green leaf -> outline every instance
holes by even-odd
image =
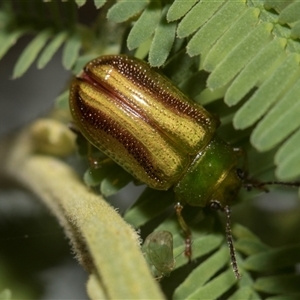
[[[300,154],[299,150],[300,140],[300,130],[294,133],[284,145],[280,147],[280,148],[276,154],[275,159],[275,163],[279,165],[276,170],[276,176],[281,179],[286,180],[293,180],[297,176],[299,176]]]
[[[248,256],[265,251],[266,251],[270,248],[268,246],[257,240],[249,239],[250,238],[246,239],[239,239],[239,240],[235,242],[235,248],[240,252]]]
[[[83,6],[86,2],[86,0],[75,0],[75,1],[78,6],[79,7]]]
[[[45,48],[41,54],[37,63],[37,67],[40,69],[42,69],[51,59],[56,52],[63,43],[67,37],[67,32],[63,31],[62,31],[54,37],[50,43]]]
[[[192,57],[194,58],[189,57],[184,48],[183,50],[178,52],[169,59],[163,69],[163,73],[169,78],[177,85],[179,86],[185,80],[189,78],[198,71],[200,61],[199,57]]]
[[[209,88],[213,90],[221,87],[225,85],[231,81],[241,70],[259,51],[266,43],[270,37],[270,32],[274,26],[269,23],[262,23],[256,27],[240,42],[214,70],[210,75],[207,82]]]
[[[193,250],[193,259],[196,259],[204,256],[219,248],[223,241],[224,241],[224,237],[221,235],[213,234],[203,235],[198,236],[192,232],[193,240],[192,246]],[[183,238],[180,234],[179,236],[179,231],[177,227],[177,235],[181,242],[178,247],[174,247],[174,255],[176,259],[176,264],[175,269],[187,264],[187,259],[185,255],[183,255],[184,253],[184,242]],[[177,256],[181,254],[183,254],[181,256],[177,257]],[[175,240],[175,235],[174,238]]]
[[[139,227],[141,226],[153,218],[164,212],[167,207],[174,203],[174,194],[172,190],[165,191],[161,191],[155,190],[148,188],[147,187],[139,198],[131,208],[125,212],[124,219],[135,227]]]
[[[282,56],[283,50],[286,44],[286,39],[280,38],[276,38],[259,51],[255,57],[250,61],[234,80],[228,89],[225,96],[225,101],[229,106],[237,104],[262,78],[269,71],[271,67],[275,65],[277,61]]]
[[[254,241],[259,241],[259,238],[251,231],[247,228],[239,224],[235,224],[232,229],[232,232],[235,238],[240,239],[250,239]]]
[[[139,46],[135,51],[134,54],[134,56],[138,58],[143,59],[148,55],[152,42],[152,37],[149,37],[147,40],[140,45]]]
[[[291,31],[291,38],[296,39],[300,37],[300,21],[298,21],[293,27]]]
[[[247,228],[239,224],[234,224],[233,229],[232,227],[232,232],[235,237],[239,239],[251,239],[257,241],[260,239],[251,231]]]
[[[121,0],[114,5],[109,9],[107,14],[107,18],[111,21],[118,23],[126,21],[131,18],[137,15],[142,11],[143,11],[149,2],[149,0],[141,0],[137,1],[125,0]]]
[[[189,289],[185,295],[184,299],[218,299],[220,297],[227,291],[236,284],[236,280],[231,269],[229,269],[216,277],[203,286],[197,285],[199,286],[192,288],[194,289]],[[198,276],[198,282],[202,275],[199,271]],[[202,265],[206,263],[210,259],[209,257]],[[193,283],[197,283],[197,279],[194,279]],[[183,299],[179,297],[174,297],[174,299]],[[220,263],[224,263],[221,260]],[[216,262],[217,265],[220,262]]]
[[[297,1],[297,2],[292,3],[289,5],[284,9],[283,9],[279,15],[279,22],[284,24],[285,23],[292,23],[297,21],[300,20],[300,2]]]
[[[153,39],[149,53],[149,62],[151,66],[158,67],[164,64],[170,52],[175,39],[176,23],[168,23],[166,19],[166,14],[168,7],[167,5],[163,11],[160,22],[155,30],[154,38]]]
[[[0,295],[0,300],[8,300],[12,299],[12,295],[11,290],[7,289],[3,289],[5,290],[1,290]]]
[[[13,78],[17,78],[23,75],[28,69],[36,58],[40,51],[44,46],[51,35],[51,30],[46,29],[48,30],[41,31],[26,47],[23,51],[18,60],[14,68],[13,74]]]
[[[128,35],[127,44],[129,50],[135,49],[150,37],[151,37],[155,30],[159,22],[161,15],[161,10],[160,3],[158,2],[151,2],[148,6],[144,11],[140,17],[136,22]]]
[[[248,286],[246,286],[237,290],[232,296],[227,299],[230,300],[241,300],[241,299],[245,300],[249,299],[250,300],[254,292],[252,288]]]
[[[254,94],[238,111],[235,115],[233,121],[235,128],[239,129],[243,129],[248,127],[252,125],[260,118],[264,115],[269,107],[277,100],[279,95],[283,92],[284,88],[294,79],[294,76],[299,69],[299,64],[300,56],[297,54],[290,54],[284,61],[273,73],[260,87]]]
[[[106,2],[108,0],[94,0],[94,3],[97,9],[101,8]]]
[[[274,8],[278,5],[279,2],[275,0],[265,0],[264,3],[265,8],[268,10]]]
[[[184,16],[194,5],[198,0],[183,1],[181,0],[175,0],[172,4],[168,11],[167,16],[167,20],[170,22],[177,20]]]
[[[257,178],[261,178],[263,180],[268,180],[266,179],[271,177],[263,177],[264,174],[268,174],[270,170],[274,168],[274,156],[276,152],[276,149],[273,149],[267,152],[261,153],[257,153],[259,152],[252,147],[250,149],[249,147],[247,154],[249,158],[250,163],[249,164],[251,168],[251,174]]]
[[[177,299],[217,299],[216,295],[208,294],[211,292],[211,288],[213,285],[216,289],[215,281],[218,277],[210,282],[206,285],[203,285],[215,274],[227,264],[229,258],[228,254],[228,250],[226,247],[222,247],[215,253],[202,263],[194,270],[190,274],[182,284],[175,290],[173,298],[174,300]],[[229,274],[230,280],[231,282],[231,277],[235,282],[236,280],[231,269]],[[219,280],[217,280],[218,285]],[[218,293],[220,291],[215,291]]]
[[[274,296],[266,298],[266,300],[298,300],[300,297],[300,292],[299,294],[295,294],[291,296],[292,295],[286,295],[286,294],[284,295]]]
[[[247,8],[245,4],[245,0],[241,0],[237,1],[230,1],[226,2],[204,26],[200,28],[196,34],[191,39],[187,46],[187,51],[191,57],[192,56],[202,53],[201,54],[208,52],[208,51],[216,41],[235,21]]]
[[[99,153],[100,157],[96,158],[96,154],[88,154],[93,156],[92,159],[97,161],[98,168],[90,168],[85,172],[84,177],[84,181],[87,186],[95,186],[100,185],[100,190],[102,195],[106,197],[110,196],[116,193],[130,182],[133,180],[132,176],[122,168],[110,159],[102,156],[102,153]]]
[[[218,9],[224,2],[224,0],[218,1],[211,1],[203,0],[205,1],[201,1],[192,8],[185,16],[178,25],[177,34],[179,38],[183,38],[186,37],[191,34],[203,25]]]
[[[261,151],[265,151],[270,149],[282,141],[296,129],[300,127],[300,102],[295,95],[300,95],[300,78],[296,83],[285,95],[282,99],[280,99],[256,127],[253,132],[251,136],[251,141],[254,146]]]
[[[103,181],[101,182],[100,187],[101,194],[105,197],[107,197],[115,194],[121,189],[131,182],[133,180],[132,176],[121,167],[119,165],[115,164],[110,168],[110,169]]]
[[[96,58],[96,57],[95,53],[87,53],[89,54],[82,55],[78,57],[74,66],[73,65],[72,73],[76,75],[81,72],[81,71],[88,62]]]
[[[280,269],[287,267],[293,266],[300,262],[300,245],[293,245],[291,246],[287,246],[276,249],[271,249],[251,256],[245,259],[243,266],[243,268],[254,271],[264,271]]]
[[[299,274],[297,275],[283,275],[271,276],[260,278],[258,278],[254,285],[254,288],[259,291],[262,292],[274,294],[282,293],[288,295],[292,295],[296,293],[300,294],[300,286],[299,284],[300,280],[300,276]]]
[[[62,62],[65,69],[70,70],[75,63],[79,55],[79,52],[82,45],[81,44],[81,40],[79,35],[75,33],[68,38],[63,49],[63,53]]]
[[[92,187],[99,185],[106,175],[106,171],[107,173],[109,169],[109,167],[102,166],[99,168],[88,168],[84,174],[83,178],[84,182],[87,186]]]
[[[205,58],[203,65],[204,69],[208,71],[213,71],[216,67],[230,52],[237,45],[241,42],[244,38],[252,29],[254,25],[258,22],[258,18],[260,11],[258,8],[247,8],[244,12],[236,21],[232,23],[230,27],[220,38],[213,46]]]
[[[186,299],[195,299],[194,297],[198,298],[199,297],[203,299],[217,299],[237,283],[236,279],[231,269],[229,269],[218,276],[212,280],[200,289],[199,288],[198,292],[194,293],[189,297]]]
[[[55,106],[59,109],[61,109],[67,111],[69,108],[69,91],[67,88],[67,90],[60,94],[55,100]]]
[[[206,87],[206,81],[208,77],[208,73],[203,70],[201,70],[191,76],[186,78],[179,84],[179,88],[187,95],[192,98],[193,98],[200,94]]]
[[[26,30],[24,29],[18,29],[18,30],[11,32],[7,32],[3,30],[0,33],[0,59],[2,59],[2,58],[7,52],[17,41],[20,37],[26,33]]]

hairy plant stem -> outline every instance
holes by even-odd
[[[124,221],[115,209],[109,205],[102,197],[91,192],[81,181],[73,169],[57,158],[35,153],[34,141],[31,137],[29,128],[8,139],[2,140],[0,146],[0,180],[7,179],[21,185],[35,194],[47,205],[63,227],[72,244],[78,260],[91,275],[87,287],[89,295],[92,299],[99,299],[99,295],[107,299],[163,299],[164,297],[149,271],[139,247],[139,237],[134,229]]]

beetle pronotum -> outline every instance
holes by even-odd
[[[230,206],[244,183],[248,188],[255,187],[263,188],[266,183],[251,182],[245,176],[241,162],[243,156],[241,151],[232,147],[217,136],[215,132],[220,122],[201,106],[188,98],[167,78],[150,68],[148,64],[141,60],[123,55],[111,55],[97,58],[88,63],[81,74],[72,83],[70,90],[70,107],[72,115],[78,128],[88,141],[98,148],[140,181],[145,183],[152,188],[160,190],[174,189],[177,205],[175,206],[180,224],[186,235],[186,255],[191,257],[191,234],[189,229],[181,215],[182,203],[202,207],[208,206],[219,209],[225,212],[227,216],[226,234],[233,268],[236,277],[240,278],[235,256],[230,226]],[[289,184],[299,186],[299,182]]]

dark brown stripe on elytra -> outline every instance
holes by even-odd
[[[153,127],[157,127],[155,123],[151,121],[141,109],[137,110],[137,108],[132,106],[128,100],[127,102],[127,98],[121,94],[119,94],[104,81],[100,81],[90,70],[86,69],[85,70],[77,80],[87,82],[100,92],[103,92],[113,98],[118,104],[122,110],[126,111],[130,114],[137,116],[138,116],[138,118],[143,120]]]
[[[149,72],[154,72],[156,71],[151,69],[146,63],[138,61],[134,59],[128,58],[127,60],[126,56],[107,56],[93,61],[89,63],[95,66],[108,65],[116,69],[121,74],[131,81],[137,86],[146,90],[162,103],[169,109],[173,111],[181,114],[187,116],[192,119],[203,125],[210,126],[213,118],[205,115],[194,106],[189,103],[182,101],[175,97],[166,90],[160,87],[160,83],[156,80],[151,79],[149,76]],[[88,65],[85,70],[86,72],[90,73]],[[141,64],[142,69],[138,68]],[[145,68],[148,71],[144,72]]]
[[[123,145],[129,155],[133,157],[139,165],[143,168],[145,172],[149,177],[157,182],[162,183],[162,181],[159,177],[159,174],[156,174],[156,170],[153,165],[149,157],[149,153],[147,149],[130,133],[121,126],[113,119],[102,112],[89,105],[84,101],[82,99],[78,93],[78,90],[74,94],[76,101],[75,105],[79,112],[80,117],[85,120],[81,120],[82,123],[88,123],[90,127],[94,130],[102,131],[109,135]]]

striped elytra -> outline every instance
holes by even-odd
[[[206,110],[189,99],[164,77],[151,69],[147,64],[139,60],[120,55],[118,56],[105,56],[94,60],[87,64],[79,79],[75,80],[72,85],[70,99],[71,111],[78,127],[85,137],[94,145],[113,159],[130,173],[141,181],[153,188],[165,190],[176,184],[189,167],[194,158],[210,141],[218,123]]]

